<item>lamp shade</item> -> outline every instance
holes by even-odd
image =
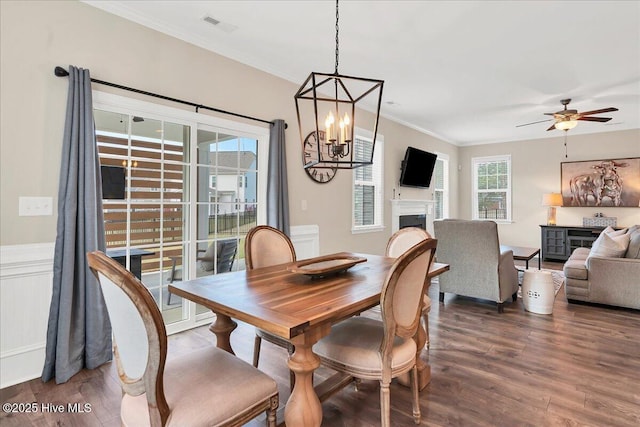
[[[554,206],[552,207],[559,206],[563,206],[563,199],[561,194],[559,193],[548,193],[543,195],[542,204],[542,206]]]

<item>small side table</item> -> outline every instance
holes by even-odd
[[[512,250],[514,260],[522,260],[526,262],[526,269],[530,268],[529,267],[529,261],[538,254],[538,270],[542,269],[541,268],[540,249],[538,248],[520,247],[516,246],[500,245],[501,252],[508,250]]]
[[[555,297],[555,290],[551,273],[547,271],[533,270],[525,270],[522,285],[522,297],[525,310],[539,314],[552,314]]]

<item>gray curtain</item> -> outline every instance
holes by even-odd
[[[53,292],[50,309],[46,345],[46,357],[42,378],[45,382],[55,377],[56,383],[64,383],[83,368],[93,369],[112,359],[111,327],[101,291],[86,262],[86,252],[96,250],[105,250],[105,243],[99,161],[95,137],[90,76],[89,71],[70,66],[69,71],[69,85],[62,154],[58,199],[57,235],[55,245],[53,280]]]
[[[267,224],[282,231],[286,235],[290,235],[289,218],[289,211],[286,157],[285,134],[285,124],[284,120],[278,119],[272,122],[270,134],[268,169],[267,194]]]

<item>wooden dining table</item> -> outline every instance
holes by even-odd
[[[367,258],[365,262],[358,263],[346,271],[321,277],[313,277],[300,273],[296,263],[283,264],[269,267],[227,273],[169,284],[169,291],[177,295],[207,307],[217,315],[210,329],[217,336],[217,346],[231,353],[230,335],[237,325],[233,319],[240,320],[288,340],[295,346],[295,350],[288,360],[288,366],[295,375],[295,384],[285,408],[284,417],[287,426],[320,426],[322,419],[321,401],[349,383],[353,379],[342,374],[337,374],[313,388],[313,371],[321,365],[318,356],[313,353],[312,347],[321,338],[329,334],[331,325],[358,314],[379,304],[382,287],[387,274],[395,259],[376,255],[344,252],[330,256],[335,257]],[[433,277],[448,270],[448,264],[434,263],[428,275]],[[429,382],[424,373],[430,374],[430,367],[419,358],[423,381]],[[423,350],[424,332],[417,337],[418,353]],[[318,262],[327,257],[317,257]]]

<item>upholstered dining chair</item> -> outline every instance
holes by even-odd
[[[113,330],[113,347],[122,389],[121,422],[122,426],[240,426],[266,411],[268,426],[275,426],[275,412],[278,406],[277,383],[265,374],[230,353],[212,346],[190,352],[179,357],[170,357],[167,361],[167,336],[161,312],[147,288],[132,274],[102,252],[96,251],[87,254],[88,263],[102,289]]]
[[[324,366],[360,379],[375,380],[380,381],[381,419],[383,427],[390,426],[390,383],[392,379],[411,371],[411,384],[413,399],[413,413],[415,424],[420,423],[421,416],[418,395],[417,352],[416,338],[427,274],[432,263],[437,243],[436,239],[428,239],[420,242],[398,257],[392,266],[383,285],[380,301],[382,316],[382,320],[361,316],[352,317],[333,326],[330,333],[315,344],[313,350],[319,357]]]
[[[264,267],[296,261],[296,257],[295,250],[291,241],[282,231],[270,226],[263,225],[252,228],[247,234],[245,240],[245,262],[247,270]],[[256,334],[254,344],[253,367],[258,367],[262,339],[286,349],[290,357],[294,351],[294,346],[288,341],[256,327]],[[290,387],[293,388],[295,378],[293,372],[290,372]]]
[[[385,253],[386,256],[396,258],[421,241],[431,238],[431,236],[426,230],[416,227],[406,227],[399,230],[392,235],[388,241]],[[427,349],[429,346],[429,320],[428,316],[431,308],[431,298],[425,293],[423,300],[422,315],[425,333],[425,345]],[[428,282],[426,288],[428,290]]]

